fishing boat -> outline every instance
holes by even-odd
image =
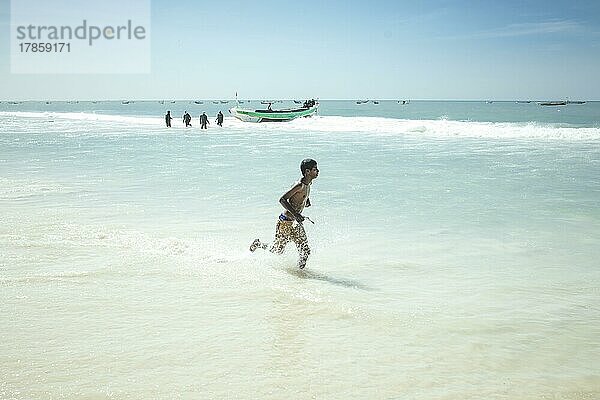
[[[239,108],[238,106],[229,109],[229,112],[238,119],[245,122],[282,122],[289,121],[301,117],[307,117],[311,116],[317,112],[319,104],[316,103],[312,106],[293,109],[288,109],[274,110],[266,109],[252,110]]]
[[[562,106],[567,104],[567,102],[565,101],[549,101],[547,102],[543,102],[539,104],[542,106]]]

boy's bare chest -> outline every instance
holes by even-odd
[[[303,204],[303,203],[307,196],[308,192],[307,190],[303,188],[303,189],[294,194],[290,199],[290,204],[294,205],[295,206]]]

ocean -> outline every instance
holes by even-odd
[[[23,102],[0,104],[0,399],[308,399],[600,399],[600,102],[546,108],[534,102],[385,101],[357,105],[355,101],[321,101],[318,116],[284,123],[247,124],[231,118],[226,110],[235,103],[178,101]],[[254,238],[271,241],[280,211],[279,198],[300,176],[299,162],[306,157],[317,159],[321,175],[312,183],[311,206],[303,212],[316,223],[304,223],[312,251],[306,270],[297,269],[297,250],[291,244],[282,256],[247,250]],[[198,115],[205,110],[210,118],[209,130],[199,130]],[[186,109],[193,116],[192,128],[183,128],[181,116]],[[172,129],[163,127],[166,109],[175,117]],[[217,127],[214,118],[219,109],[225,113],[224,127]],[[293,106],[293,102],[273,103],[273,108]],[[242,104],[260,108],[258,100]]]

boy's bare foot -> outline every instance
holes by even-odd
[[[259,239],[255,239],[250,246],[249,250],[252,252],[254,252],[261,244],[260,240]]]

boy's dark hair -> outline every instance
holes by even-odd
[[[305,172],[308,168],[309,170],[317,166],[317,162],[315,160],[308,158],[306,159],[305,159],[301,162],[300,167],[301,173],[304,175]]]

